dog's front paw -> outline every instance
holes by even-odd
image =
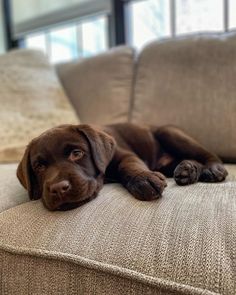
[[[227,170],[224,168],[223,164],[219,163],[215,163],[208,165],[205,168],[204,166],[202,173],[200,177],[200,181],[205,182],[219,182],[224,181],[226,177],[228,174]]]
[[[195,161],[188,160],[184,160],[178,165],[174,171],[174,178],[177,184],[180,185],[185,185],[192,184],[198,181],[199,178],[201,173],[201,168],[200,164]]]
[[[161,197],[162,193],[164,189],[167,185],[164,175],[158,172],[149,171],[145,171],[133,177],[132,177],[126,185],[127,190],[137,199],[147,201],[156,199],[160,197]]]

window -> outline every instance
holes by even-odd
[[[229,0],[229,28],[236,29],[236,1],[234,0]]]
[[[50,50],[49,54],[51,58],[52,63],[55,63],[63,61],[68,61],[74,59],[78,57],[77,42],[77,36],[76,27],[74,24],[73,26],[69,26],[62,28],[51,30],[49,33],[49,44]]]
[[[40,50],[44,52],[45,53],[47,53],[47,49],[46,34],[44,33],[36,33],[38,34],[33,34],[26,37],[25,40],[25,44],[26,48],[31,48]]]
[[[199,1],[191,0],[176,0],[176,33],[179,34],[198,32],[207,31],[223,31],[224,24],[223,11],[223,0],[197,0]]]
[[[75,59],[75,58],[92,56],[93,55],[102,52],[108,48],[108,24],[106,16],[97,16],[81,21],[83,22],[76,22],[65,26],[55,27],[45,31],[33,34],[26,36],[25,41],[25,47],[30,48],[39,49],[46,53],[49,57],[52,63],[56,63],[63,62]]]
[[[84,22],[81,24],[82,44],[82,53],[84,57],[88,57],[93,55],[99,52],[105,51],[108,47],[108,35],[107,24],[107,20],[105,17],[101,17],[90,21]]]
[[[127,4],[128,26],[128,38],[129,44],[139,49],[141,48],[154,39],[160,39],[164,37],[173,37],[184,34],[202,32],[221,32],[226,31],[231,28],[236,28],[236,0],[157,0],[140,0],[142,1],[132,0]]]
[[[4,30],[3,19],[3,15],[2,6],[0,6],[0,54],[4,53],[5,49],[5,39],[4,41],[5,37]]]
[[[21,14],[19,11],[24,0],[13,0],[13,37],[20,40],[24,37],[26,47],[40,49],[47,53],[53,63],[63,62],[77,58],[88,57],[106,50],[111,45],[121,44],[125,40],[130,45],[140,50],[144,46],[151,41],[166,38],[175,37],[180,35],[204,32],[224,32],[230,30],[236,29],[236,0],[117,0],[116,5],[111,0],[73,0],[51,1],[49,7],[46,0],[29,0],[31,4],[29,13]],[[25,36],[25,32],[35,32],[35,33]],[[124,36],[123,28],[124,24],[126,31],[126,36]],[[64,23],[64,25],[59,25],[59,23]]]
[[[171,28],[170,19],[170,0],[158,0],[160,1],[152,0],[144,0],[142,1],[133,1],[129,3],[127,9],[127,13],[129,21],[128,31],[127,32],[129,43],[139,49],[145,44],[149,41],[166,37],[170,37],[170,26]]]

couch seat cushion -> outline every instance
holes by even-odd
[[[16,176],[16,172],[17,164],[1,164],[0,167],[0,177],[1,181],[0,192],[0,212],[1,212],[10,208],[18,205],[25,202],[29,201],[27,194],[25,190],[20,184]]]
[[[1,212],[10,208],[29,201],[29,199],[26,191],[20,184],[16,176],[16,172],[17,166],[19,164],[13,163],[11,164],[0,164],[0,177],[2,181],[1,180],[0,193],[0,212]],[[234,175],[236,178],[236,165],[232,164],[233,165],[227,164],[229,165],[225,165],[230,175]]]
[[[162,199],[151,202],[142,202],[135,199],[118,184],[107,184],[96,199],[74,210],[65,212],[49,212],[42,205],[41,201],[28,202],[0,213],[0,262],[1,294],[113,294],[236,294],[236,182],[233,177],[229,177],[226,182],[215,184],[206,184],[200,183],[180,188],[170,179]]]
[[[236,177],[236,165],[234,164],[225,164],[225,168],[226,168],[229,174],[229,175],[234,176]]]

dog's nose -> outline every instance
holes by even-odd
[[[57,183],[50,185],[49,190],[51,194],[62,195],[66,193],[70,188],[70,184],[69,181],[65,180],[61,181]]]

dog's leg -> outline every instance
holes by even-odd
[[[163,191],[166,186],[165,176],[159,172],[149,170],[146,164],[132,152],[118,147],[113,159],[111,170],[116,171],[117,177],[119,180],[128,191],[139,200],[152,200],[156,199],[160,197]]]
[[[175,127],[171,126],[164,126],[157,129],[153,131],[153,135],[159,143],[168,153],[181,161],[179,165],[178,164],[173,173],[176,183],[180,185],[185,185],[193,183],[198,181],[209,182],[220,182],[224,180],[228,174],[221,161],[215,154],[209,152],[205,148],[192,138],[179,129]]]

